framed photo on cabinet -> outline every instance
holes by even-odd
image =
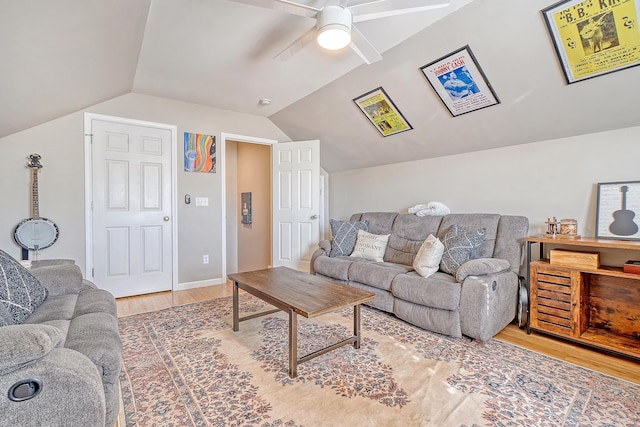
[[[630,181],[628,182],[611,182],[598,184],[598,194],[596,222],[596,237],[602,238],[628,240],[640,240],[640,228],[638,224],[640,221],[640,181]]]

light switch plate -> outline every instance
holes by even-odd
[[[208,197],[197,197],[196,196],[195,201],[196,206],[208,206],[209,202],[208,204],[209,200]]]

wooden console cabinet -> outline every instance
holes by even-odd
[[[557,239],[539,236],[526,238],[529,264],[529,311],[527,331],[534,330],[562,337],[588,345],[640,359],[640,274],[623,273],[623,267],[603,266],[593,269],[552,265],[544,257],[543,244],[561,245],[568,250],[583,251],[596,251],[618,249],[638,251],[636,259],[640,259],[640,242],[589,238],[573,239]],[[534,242],[540,244],[541,260],[531,262],[531,246]]]

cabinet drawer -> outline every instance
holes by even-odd
[[[571,278],[569,273],[561,275],[557,271],[552,274],[542,271],[537,271],[534,293],[535,297],[537,323],[537,327],[548,330],[564,334],[570,334],[572,324],[571,297]]]

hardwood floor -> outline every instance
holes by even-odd
[[[496,339],[522,347],[599,372],[635,383],[640,384],[640,362],[579,346],[567,341],[534,332],[529,335],[515,325],[511,324],[497,335]],[[224,284],[173,292],[165,292],[117,299],[118,315],[122,317],[210,299],[232,295],[232,287],[231,283]]]

